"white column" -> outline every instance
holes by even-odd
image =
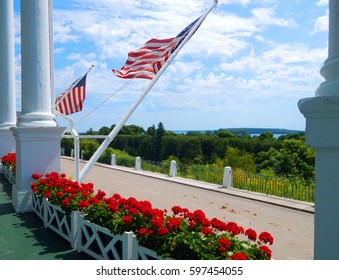
[[[111,157],[111,165],[114,166],[116,165],[116,154],[112,154]]]
[[[232,186],[232,168],[228,166],[224,168],[223,181],[222,187],[227,188],[231,188]]]
[[[170,169],[169,176],[172,177],[176,177],[177,173],[177,167],[175,159],[174,161],[173,159],[170,163]]]
[[[30,184],[32,181],[31,177],[32,173],[45,174],[53,171],[60,172],[60,147],[61,135],[65,129],[57,126],[51,111],[51,101],[52,89],[51,82],[53,78],[52,63],[52,55],[50,27],[51,25],[50,18],[52,6],[50,0],[21,0],[21,47],[22,69],[22,109],[17,126],[11,128],[15,137],[17,158],[16,175],[16,184],[12,189],[12,204],[17,212],[31,211],[31,191]]]
[[[43,126],[47,127],[56,126],[55,117],[51,112],[51,67],[50,44],[50,40],[49,5],[49,0],[21,0],[21,35],[22,85],[21,89],[22,93],[22,111],[19,117],[18,126]]]
[[[14,19],[13,0],[0,0],[0,66],[1,64],[0,71],[0,157],[10,152],[14,152],[15,148],[15,142],[9,127],[15,126],[16,122],[16,103],[15,80],[15,65],[14,42]]]
[[[141,171],[141,159],[138,155],[138,157],[136,157],[135,164],[135,170],[139,171],[140,169]]]
[[[330,10],[329,15],[329,42],[328,57],[321,70],[321,75],[327,80],[320,85],[315,94],[315,97],[307,98],[300,100],[298,105],[301,112],[306,117],[306,138],[307,144],[311,145],[316,150],[316,165],[315,220],[314,245],[314,259],[339,259],[339,240],[338,236],[339,228],[339,1],[335,0],[330,0],[329,3]]]

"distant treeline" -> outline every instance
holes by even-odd
[[[164,125],[160,122],[156,128],[154,124],[146,130],[139,126],[133,125],[124,126],[105,152],[110,155],[115,149],[131,156],[139,156],[146,160],[161,161],[174,159],[183,164],[198,165],[206,165],[216,167],[229,166],[249,172],[296,178],[310,180],[314,179],[314,150],[304,144],[305,132],[299,132],[280,136],[277,140],[273,137],[274,133],[270,131],[261,132],[258,136],[249,136],[248,130],[234,130],[220,129],[213,131],[190,131],[184,134],[165,130]],[[95,151],[104,139],[80,139],[80,149],[85,151],[85,158],[88,159]],[[102,127],[97,132],[90,129],[84,134],[91,135],[108,135],[115,125]],[[62,138],[62,147],[69,152],[73,147],[73,139]]]

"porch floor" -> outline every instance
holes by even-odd
[[[12,186],[2,174],[0,174],[0,260],[73,260],[92,259],[87,254],[79,253],[74,249],[65,240],[49,229],[45,229],[42,222],[33,212],[23,213],[16,213],[11,202],[11,192]]]

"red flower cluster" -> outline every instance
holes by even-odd
[[[80,210],[78,209],[89,207],[91,203],[95,203],[96,196],[93,196],[94,189],[92,183],[86,184],[80,184],[69,179],[67,179],[65,174],[58,174],[57,172],[53,172],[43,176],[39,174],[33,174],[32,178],[36,180],[36,182],[31,184],[31,189],[34,194],[39,198],[44,198],[48,199],[51,203],[58,206],[63,209],[67,214],[74,210]],[[102,197],[102,193],[99,191],[97,195],[98,197]]]
[[[16,172],[16,153],[8,153],[8,154],[2,157],[1,156],[1,161],[3,165],[11,169],[14,175]]]
[[[106,193],[100,190],[94,195],[93,184],[80,184],[67,179],[65,174],[59,174],[54,172],[43,176],[36,174],[31,175],[37,181],[31,184],[32,191],[39,198],[45,197],[52,203],[67,211],[77,210],[82,212],[86,219],[109,229],[114,234],[121,234],[125,231],[133,231],[138,239],[139,244],[155,250],[161,255],[167,257],[190,259],[271,259],[272,251],[262,243],[273,245],[273,237],[267,232],[263,232],[257,237],[257,233],[251,228],[245,230],[234,222],[226,222],[216,218],[208,219],[202,210],[196,210],[192,212],[179,206],[172,206],[172,214],[168,214],[166,210],[161,210],[153,207],[149,201],[139,201],[133,197],[123,198],[118,193],[106,198]],[[241,234],[248,236],[248,241],[241,241],[237,236]],[[242,246],[240,242],[247,242],[246,246]]]

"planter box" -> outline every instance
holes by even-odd
[[[125,260],[132,259],[132,256],[130,248],[132,244],[132,239],[134,235],[132,232],[126,232],[122,235],[113,235],[108,229],[98,225],[90,222],[86,220],[82,217],[79,217],[78,222],[78,226],[77,249],[79,252],[83,251],[94,258],[100,260]]]
[[[76,222],[78,222],[77,239],[77,249],[79,252],[83,251],[94,258],[100,260],[161,260],[162,258],[157,255],[156,252],[145,247],[139,245],[133,232],[125,232],[121,235],[113,235],[109,229],[103,227],[85,220],[81,215]]]
[[[79,212],[73,211],[70,215],[66,215],[64,211],[59,207],[52,204],[46,199],[38,199],[33,193],[32,197],[33,211],[43,222],[45,228],[49,228],[68,241],[74,249],[76,244],[77,230],[78,226],[77,223],[77,219],[80,215]]]
[[[162,258],[157,255],[156,252],[145,247],[139,245],[133,232],[125,232],[121,235],[113,235],[108,229],[88,221],[78,212],[74,210],[68,217],[61,208],[51,204],[47,199],[37,198],[33,193],[32,197],[33,211],[43,222],[45,228],[49,228],[51,229],[66,240],[70,242],[72,247],[77,249],[78,252],[83,252],[98,260],[161,260]]]
[[[4,166],[2,166],[3,172],[4,175],[7,180],[12,184],[16,184],[16,181],[15,174],[13,174],[13,172],[11,168]]]
[[[135,246],[136,255],[135,259],[138,260],[163,260],[163,259],[160,255],[159,257],[155,251],[145,247],[141,246],[137,244],[136,248]],[[136,237],[135,239],[136,243],[137,243]],[[167,260],[169,260],[168,258]]]
[[[79,216],[79,212],[72,211],[68,217],[62,209],[50,203],[46,200],[43,200],[45,205],[44,206],[44,224],[45,228],[49,228],[71,243],[71,245],[74,249],[76,243],[77,231],[77,219]]]
[[[43,199],[37,198],[33,193],[32,195],[32,205],[33,211],[43,222],[44,220],[44,215],[45,217],[44,210],[44,200],[46,200],[47,199]]]

